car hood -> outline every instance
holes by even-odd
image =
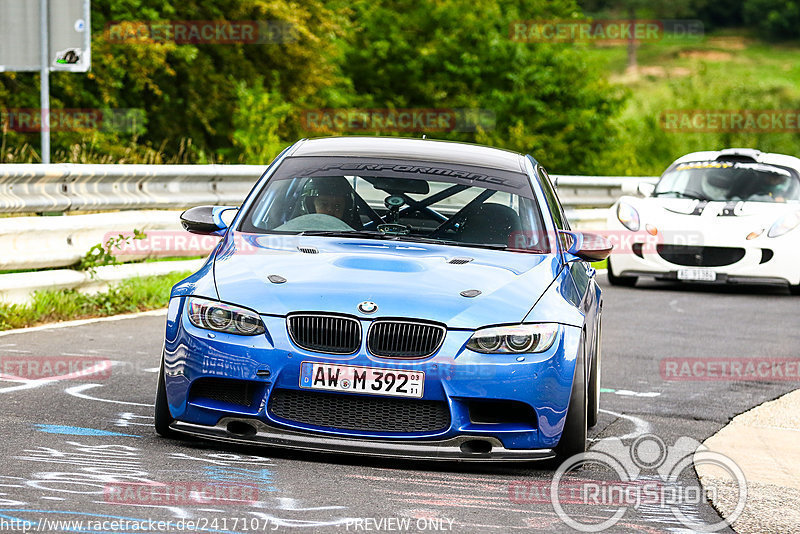
[[[783,203],[744,201],[712,201],[708,202],[691,199],[621,197],[620,201],[632,205],[639,212],[642,225],[650,223],[661,229],[674,231],[697,232],[720,230],[748,233],[763,228],[767,228],[786,213],[800,209],[800,204],[795,202]]]
[[[334,312],[364,317],[411,317],[446,323],[449,327],[472,329],[487,325],[520,322],[553,280],[558,270],[558,261],[554,255],[517,253],[476,248],[366,239],[245,234],[231,231],[220,246],[214,262],[214,276],[220,300],[252,309],[260,313],[281,316],[298,311]],[[366,300],[378,305],[377,313],[368,316],[358,311],[358,304]],[[479,290],[481,295],[471,298],[460,295],[465,290]],[[471,259],[465,262],[451,263],[454,258]],[[268,280],[271,275],[278,276],[277,283]]]

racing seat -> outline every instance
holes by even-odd
[[[494,203],[485,203],[467,217],[461,230],[459,240],[466,243],[483,244],[498,244],[510,246],[512,233],[521,232],[521,222],[519,216],[515,210],[505,205]]]

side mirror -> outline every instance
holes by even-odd
[[[607,258],[612,251],[613,245],[610,241],[601,235],[587,232],[565,231],[559,230],[559,236],[566,247],[566,252],[574,257],[591,262],[600,261]]]
[[[183,212],[180,216],[181,223],[184,229],[191,233],[206,235],[211,235],[222,236],[232,222],[238,208],[231,206],[197,206],[189,209]]]
[[[637,191],[641,196],[646,197],[650,197],[653,193],[655,189],[656,185],[651,183],[645,182],[639,182],[637,186]]]

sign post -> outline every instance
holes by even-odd
[[[48,0],[40,0],[40,63],[40,112],[41,160],[43,164],[50,164],[50,134],[49,111],[49,64],[48,57],[49,53],[48,32]]]
[[[41,155],[42,163],[50,163],[50,120],[49,97],[49,73],[53,71],[86,72],[91,68],[90,0],[2,0],[0,4],[0,71],[40,72],[40,109]]]

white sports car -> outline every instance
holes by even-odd
[[[714,282],[736,284],[764,284],[788,286],[792,294],[800,294],[800,215],[800,159],[786,155],[766,153],[751,149],[727,149],[692,153],[677,159],[664,173],[656,185],[640,184],[639,191],[644,197],[622,196],[611,209],[608,218],[609,236],[618,242],[608,262],[608,278],[612,285],[634,286],[638,277],[695,282]]]

